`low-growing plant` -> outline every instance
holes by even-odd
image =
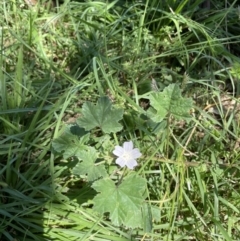
[[[119,226],[123,225],[127,228],[143,227],[145,222],[151,224],[152,220],[145,220],[152,216],[151,211],[147,217],[142,214],[146,211],[146,204],[143,200],[146,198],[147,184],[146,180],[142,177],[145,165],[147,167],[150,160],[146,160],[141,164],[142,168],[136,173],[127,171],[127,168],[131,170],[138,165],[136,159],[142,155],[137,148],[133,148],[133,142],[126,140],[121,148],[118,144],[113,152],[118,157],[116,163],[122,167],[126,167],[122,170],[114,167],[112,157],[109,153],[113,146],[112,141],[119,143],[116,133],[122,130],[123,126],[119,123],[123,118],[123,109],[113,109],[109,97],[101,97],[95,106],[92,102],[87,102],[82,106],[81,116],[77,121],[77,125],[72,125],[68,127],[64,134],[54,140],[53,144],[54,150],[63,154],[64,159],[74,158],[68,165],[71,169],[72,174],[92,183],[92,188],[96,190],[100,194],[93,198],[94,209],[101,214],[110,213],[110,218],[113,224]],[[146,114],[157,124],[167,118],[169,123],[172,118],[183,120],[191,119],[190,110],[192,106],[191,100],[182,98],[178,85],[171,85],[165,89],[162,93],[158,92],[149,94],[149,99],[154,110]],[[139,130],[145,126],[138,126]],[[149,152],[148,155],[153,155]]]

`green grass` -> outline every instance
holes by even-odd
[[[0,240],[57,240],[117,240],[175,240],[240,240],[239,147],[240,122],[239,93],[239,16],[238,1],[225,1],[225,6],[213,0],[210,10],[198,8],[201,1],[168,1],[167,5],[160,1],[67,1],[58,3],[59,8],[47,9],[41,4],[30,8],[21,1],[3,1],[0,7],[1,40],[0,71]],[[112,180],[120,185],[133,173],[146,182],[142,210],[143,226],[131,228],[131,224],[115,225],[109,213],[102,214],[94,209],[97,191],[94,187],[95,180],[89,180],[87,174],[75,175],[73,171],[79,158],[76,153],[87,146],[97,149],[99,164],[103,163]],[[80,138],[76,124],[84,115],[83,106],[90,102],[94,105],[103,96],[108,97],[115,109],[122,110],[121,131],[105,133],[99,128],[89,128],[89,135]],[[180,87],[184,100],[194,101],[190,112],[191,118],[175,118],[171,111],[158,123],[152,122],[151,115],[155,115],[153,103],[148,100],[152,93],[161,93],[174,83]],[[123,171],[115,164],[114,147],[131,139],[142,154],[134,171]],[[57,139],[63,141],[60,152],[54,147]],[[74,153],[67,153],[74,143],[79,146]]]

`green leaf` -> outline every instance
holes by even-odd
[[[159,92],[151,93],[151,94],[148,98],[150,101],[151,105],[157,112],[155,113],[151,110],[150,117],[151,119],[156,122],[161,122],[167,115],[171,115],[177,119],[183,120],[187,120],[191,119],[190,110],[193,106],[192,105],[192,99],[188,98],[183,98],[181,95],[181,91],[178,85],[174,84],[172,84],[165,88],[163,92]]]
[[[98,157],[96,150],[92,147],[88,147],[88,150],[81,152],[81,155],[79,156],[83,161],[77,164],[73,169],[73,174],[76,175],[83,175],[87,174],[87,177],[88,181],[93,181],[101,177],[105,177],[107,174],[106,170],[103,164],[97,165],[97,163],[95,163]]]
[[[88,133],[83,129],[76,126],[68,126],[65,130],[63,134],[59,137],[53,140],[52,147],[53,145],[54,150],[60,153],[62,153],[64,158],[66,159],[73,156],[81,156],[81,153],[89,147],[84,144],[85,143],[89,140],[89,136],[90,134]]]
[[[100,127],[101,128],[103,132],[107,133],[116,132],[120,131],[123,127],[117,122],[122,119],[123,114],[123,110],[121,109],[112,109],[112,105],[108,97],[100,97],[96,105],[90,102],[85,102],[87,103],[83,104],[82,111],[82,115],[84,115],[77,120],[78,125],[82,127],[86,130],[90,130],[96,127]]]
[[[102,214],[109,212],[110,214],[110,218],[114,225],[120,226],[122,224],[130,228],[142,227],[142,214],[141,210],[144,200],[144,193],[146,186],[146,180],[140,177],[135,174],[132,174],[125,178],[120,185],[116,185],[112,180],[108,178],[102,179],[93,183],[92,187],[99,193],[93,200],[94,204],[94,210]]]
[[[144,203],[143,208],[142,206],[143,220],[143,230],[146,232],[151,232],[152,230],[152,219],[153,221],[151,206],[150,204]]]

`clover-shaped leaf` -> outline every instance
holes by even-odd
[[[110,214],[110,218],[114,225],[120,226],[122,224],[130,228],[142,227],[142,213],[141,209],[144,201],[144,193],[146,186],[146,180],[140,177],[135,174],[131,174],[122,181],[119,185],[115,185],[115,184],[111,179],[107,178],[99,180],[93,183],[92,187],[99,193],[93,200],[94,204],[94,210],[102,214],[109,212]]]
[[[82,128],[77,127],[79,126],[68,126],[65,130],[63,134],[57,138],[53,140],[52,147],[53,145],[54,150],[60,153],[62,153],[64,158],[66,159],[73,156],[77,156],[81,155],[82,151],[88,148],[85,144],[89,139],[89,133],[88,133]]]
[[[107,133],[116,132],[120,131],[123,127],[117,122],[122,119],[123,115],[123,110],[121,109],[112,109],[112,105],[108,97],[100,97],[96,105],[92,104],[94,103],[88,102],[84,103],[82,109],[82,116],[77,121],[78,125],[82,127],[86,130],[90,130],[96,127],[100,127],[101,128],[103,132]]]
[[[186,120],[186,121],[190,119],[191,118],[190,111],[191,107],[192,109],[192,99],[188,98],[183,98],[181,94],[181,91],[178,85],[174,84],[172,84],[165,88],[163,92],[156,92],[151,94],[148,98],[150,101],[151,105],[156,111],[156,113],[153,111],[150,112],[150,117],[153,121],[157,122],[161,122],[167,115],[171,115],[177,119]]]
[[[88,181],[93,181],[99,178],[100,177],[105,177],[107,173],[105,168],[103,164],[98,165],[96,162],[96,161],[98,157],[96,150],[92,147],[88,147],[88,150],[82,151],[80,155],[78,157],[84,161],[78,163],[73,169],[73,174],[76,175],[83,175],[87,174],[87,177]]]

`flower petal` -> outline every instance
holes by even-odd
[[[142,156],[142,155],[139,150],[140,149],[136,148],[134,149],[133,149],[131,153],[133,158],[136,159]]]
[[[122,167],[124,167],[126,164],[125,160],[122,158],[120,157],[116,159],[116,164],[117,164]]]
[[[115,154],[117,156],[122,156],[124,153],[124,149],[120,146],[116,146],[114,152],[113,150],[113,154]]]
[[[136,165],[137,167],[137,161],[134,159],[130,160],[126,163],[126,165],[129,169],[133,169]]]
[[[133,142],[131,141],[127,142],[124,142],[123,147],[124,150],[127,151],[131,151],[133,148]]]

